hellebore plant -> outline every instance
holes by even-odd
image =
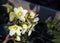
[[[39,19],[38,15],[36,14],[31,10],[28,11],[28,10],[21,8],[23,7],[17,7],[19,8],[15,8],[10,12],[8,13],[10,13],[9,16],[10,23],[9,21],[10,25],[8,26],[7,26],[9,33],[7,37],[5,38],[9,37],[7,38],[12,37],[9,39],[12,39],[13,37],[14,42],[18,41],[23,42],[24,41],[24,43],[28,43],[26,42],[25,41],[26,39],[23,40],[24,36],[27,36],[25,35],[30,36],[32,32],[33,31],[36,24],[38,23]],[[8,42],[6,40],[8,39],[4,40],[4,42],[2,43],[4,43]]]

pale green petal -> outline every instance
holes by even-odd
[[[10,12],[9,16],[9,20],[12,21],[13,21],[15,17],[14,12]]]
[[[23,24],[23,27],[22,34],[26,34],[25,33],[27,30],[27,25],[25,24]]]
[[[9,26],[8,29],[11,30],[12,28],[12,26]]]
[[[20,36],[17,35],[15,39],[16,41],[20,41],[20,39],[21,41]]]

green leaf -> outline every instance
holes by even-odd
[[[1,5],[7,8],[7,12],[11,12],[11,11],[13,8],[11,5],[7,4],[5,4]]]
[[[9,20],[12,21],[13,21],[15,17],[14,12],[10,12],[9,16]]]

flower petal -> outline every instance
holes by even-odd
[[[18,10],[23,11],[23,9],[20,5],[20,7],[18,7]]]
[[[20,36],[21,35],[21,31],[18,29],[17,31],[16,29],[16,34]]]
[[[37,17],[35,18],[34,18],[33,22],[38,22],[39,20],[39,18]]]
[[[21,41],[20,36],[17,35],[15,39],[15,40],[20,41],[20,39]]]
[[[26,29],[27,27],[27,25],[25,24],[23,24],[23,28]]]
[[[34,18],[36,14],[32,11],[30,11],[30,18]]]
[[[20,11],[16,8],[14,8],[15,15],[16,14]]]
[[[24,22],[26,20],[24,19],[26,18],[22,17],[19,19]]]
[[[29,11],[25,9],[22,11],[24,17],[27,13]]]
[[[28,33],[28,36],[30,36],[32,32],[32,31],[31,29]]]
[[[12,36],[16,33],[15,32],[14,30],[10,30],[9,35]]]
[[[22,34],[26,34],[24,33],[28,30],[26,29],[22,31]]]
[[[32,25],[33,24],[29,24],[27,28],[30,28]]]
[[[22,30],[22,27],[20,26],[18,26],[18,29]]]

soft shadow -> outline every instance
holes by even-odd
[[[0,0],[0,5],[4,4],[8,2],[8,0]]]
[[[7,8],[3,6],[0,6],[0,25],[8,22],[9,20],[8,21],[9,16],[7,12]]]
[[[7,8],[2,6],[0,6],[0,36],[1,34],[3,38],[0,38],[1,39],[3,39],[2,42],[7,34],[7,31],[4,27],[9,20],[8,19],[9,17],[7,12]]]

